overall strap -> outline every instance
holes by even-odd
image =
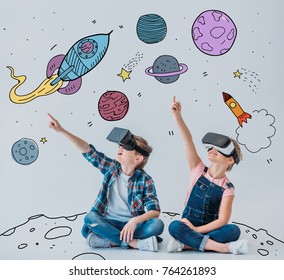
[[[235,188],[233,184],[234,183],[228,182],[227,181],[226,186],[229,188]]]
[[[208,169],[208,168],[209,167],[205,166],[203,171],[203,175],[205,175],[207,173]]]
[[[233,184],[234,183],[228,182],[227,181],[226,186],[229,188],[235,188]],[[207,173],[208,169],[208,168],[209,167],[205,166],[203,171],[203,175],[205,175]]]

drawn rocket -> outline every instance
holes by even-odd
[[[64,87],[58,89],[58,92],[65,94],[73,94],[79,90],[82,82],[82,78],[81,77],[90,71],[97,66],[104,56],[108,48],[111,31],[110,33],[106,34],[98,34],[85,37],[77,41],[69,50],[66,55],[61,54],[54,57],[50,60],[47,66],[46,75],[48,78],[53,75],[55,70],[58,69],[58,76],[55,80],[51,82],[51,85],[54,85],[60,81],[68,81],[68,84]]]
[[[108,48],[111,31],[109,34],[98,34],[85,37],[77,41],[69,50],[66,55],[61,54],[54,57],[48,62],[46,73],[47,78],[34,90],[28,93],[19,95],[17,93],[18,88],[26,81],[26,75],[15,76],[13,67],[7,66],[10,70],[12,79],[17,80],[17,84],[12,87],[9,93],[10,100],[16,104],[23,104],[31,101],[38,97],[49,95],[57,91],[63,94],[74,94],[80,89],[82,81],[82,76],[84,75],[96,67],[103,58]],[[66,86],[62,87],[65,81],[68,82]],[[58,69],[57,73],[54,72]]]
[[[242,128],[242,123],[245,122],[247,122],[247,119],[252,117],[251,115],[243,111],[243,110],[239,104],[232,96],[227,93],[223,92],[223,97],[224,101],[230,109],[232,112],[237,118],[239,124]]]

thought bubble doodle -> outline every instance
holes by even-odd
[[[268,148],[271,144],[271,138],[276,134],[276,129],[273,125],[275,121],[275,117],[269,113],[265,108],[260,110],[254,110],[252,113],[252,118],[246,123],[243,126],[236,129],[237,137],[236,139],[239,144],[244,145],[246,149],[252,153],[256,153],[263,149]]]

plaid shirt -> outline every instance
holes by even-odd
[[[136,216],[141,215],[145,213],[145,207],[147,211],[154,210],[160,211],[159,201],[156,194],[156,190],[152,179],[145,171],[140,169],[136,169],[134,173],[130,178],[128,182],[128,203],[130,212],[132,216]],[[83,153],[83,155],[92,165],[100,170],[104,177],[101,188],[97,197],[91,209],[91,211],[99,212],[103,216],[107,213],[109,192],[113,182],[120,176],[121,170],[121,166],[119,162],[113,159],[109,158],[102,153],[97,151],[93,145],[90,145],[91,151],[87,153]]]

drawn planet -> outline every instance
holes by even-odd
[[[117,121],[123,119],[127,113],[129,108],[129,102],[127,96],[121,92],[117,91],[106,91],[100,98],[98,104],[98,109],[99,113],[104,120],[111,121]]]
[[[148,67],[145,71],[147,75],[152,76],[153,76],[159,81],[162,83],[167,84],[172,83],[178,80],[179,76],[187,71],[188,68],[186,64],[179,63],[175,57],[168,55],[162,55],[157,58],[154,63],[153,66]]]
[[[230,50],[234,43],[237,35],[237,29],[232,19],[228,15],[221,11],[215,10],[208,10],[203,12],[197,17],[192,26],[192,36],[194,43],[199,50],[207,55],[218,56],[222,55],[226,53]]]
[[[12,155],[15,161],[20,164],[23,165],[28,165],[34,162],[38,157],[39,153],[39,149],[37,144],[34,140],[26,138],[23,138],[14,143],[12,147]]]
[[[165,20],[160,16],[156,14],[145,14],[147,15],[142,15],[139,19],[137,23],[136,30],[138,38],[142,41],[147,44],[153,44],[157,43],[161,41],[165,38],[167,31],[167,26]]]

